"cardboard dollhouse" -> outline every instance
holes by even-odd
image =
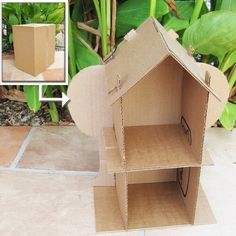
[[[68,91],[71,102],[69,106],[72,116],[79,128],[86,134],[100,137],[100,172],[95,182],[94,197],[96,228],[98,232],[157,227],[210,223],[215,220],[199,182],[203,158],[206,158],[206,152],[203,147],[205,130],[210,99],[219,105],[215,109],[220,113],[227,97],[227,86],[223,81],[224,93],[219,97],[211,86],[211,67],[207,72],[195,62],[193,58],[177,41],[172,38],[154,18],[149,18],[136,30],[132,30],[103,65],[97,66],[83,70],[73,79]]]

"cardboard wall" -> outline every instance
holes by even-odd
[[[165,182],[176,181],[176,169],[164,169],[162,170],[157,170],[143,171],[129,172],[128,175],[128,184],[135,184],[150,183]]]
[[[189,183],[188,186],[186,197],[184,196],[181,190],[181,188],[179,188],[180,192],[185,204],[186,208],[187,211],[192,224],[194,223],[196,207],[198,197],[199,187],[199,183],[201,167],[193,167],[191,168],[190,169],[189,176],[188,175],[188,168],[185,169],[186,173],[186,174],[183,175],[184,180],[184,185],[188,183]],[[188,181],[188,176],[189,178],[189,180]]]
[[[203,140],[204,142],[205,126],[206,114],[208,98],[209,93],[194,79],[190,75],[190,74],[185,71],[184,76],[182,92],[182,115],[185,119],[191,131],[192,143],[190,147],[196,159],[200,161],[202,160]]]
[[[122,102],[122,98],[121,98],[115,102],[112,106],[113,116],[114,126],[116,138],[120,153],[121,157],[121,160],[124,161],[125,159],[125,154],[124,137],[124,132],[123,117]]]
[[[126,126],[158,125],[159,124],[175,124],[180,122],[181,104],[182,81],[183,73],[183,69],[173,58],[169,57],[157,66],[123,96],[124,124]]]
[[[128,191],[127,178],[127,174],[125,173],[116,173],[116,187],[118,200],[120,208],[122,219],[123,219],[124,227],[127,228],[128,222]]]

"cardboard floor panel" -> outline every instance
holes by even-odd
[[[116,189],[115,187],[94,187],[94,203],[95,207],[96,227],[96,231],[98,232],[111,231],[120,231],[124,230],[124,227],[122,219],[117,196]]]
[[[154,169],[157,168],[161,169],[164,168],[170,168],[196,166],[200,166],[200,164],[194,157],[191,151],[186,137],[182,128],[179,124],[174,124],[170,125],[159,125],[141,126],[125,127],[126,156],[127,171],[134,170]]]
[[[190,224],[190,220],[187,212],[185,208],[184,202],[182,198],[176,182],[167,182],[163,183],[136,184],[128,185],[128,229],[140,228],[163,227],[168,226],[179,225],[183,225]]]

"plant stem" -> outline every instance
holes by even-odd
[[[75,55],[74,44],[73,40],[72,27],[72,22],[70,17],[70,13],[69,11],[68,26],[68,46],[69,62],[69,72],[71,77],[72,77],[76,74],[77,70],[76,71]]]
[[[229,76],[228,82],[229,80],[229,84],[230,92],[234,86],[236,82],[236,65],[235,65],[232,70]]]
[[[52,122],[58,123],[59,121],[59,116],[55,102],[50,102],[48,103],[49,105],[49,112],[51,116]],[[53,97],[53,96],[52,92],[51,87],[48,87],[46,91],[46,93],[45,91],[47,97]]]
[[[110,38],[111,32],[111,0],[107,0],[106,3],[106,10],[107,26],[107,39],[111,39]],[[110,52],[110,40],[109,40],[107,50],[107,54],[111,53]]]
[[[112,18],[111,33],[111,49],[113,50],[115,46],[115,40],[116,24],[116,16],[117,8],[117,4],[116,0],[112,0]]]
[[[204,1],[205,0],[196,0],[195,2],[195,6],[193,12],[190,22],[190,25],[194,23],[199,17]]]
[[[150,0],[150,16],[151,16],[155,17],[156,13],[156,0]]]
[[[107,55],[108,50],[107,43],[107,27],[106,10],[106,0],[101,0],[101,31],[102,47],[102,53],[103,57]]]

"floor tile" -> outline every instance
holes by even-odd
[[[30,127],[6,127],[0,126],[0,166],[3,167],[8,167],[15,158],[24,140],[27,136],[30,130]]]
[[[38,127],[32,137],[32,139],[26,149],[17,167],[25,168],[46,169],[60,170],[83,171],[98,171],[99,167],[99,161],[97,139],[90,137],[88,137],[83,134],[74,126],[47,126],[43,127]]]

